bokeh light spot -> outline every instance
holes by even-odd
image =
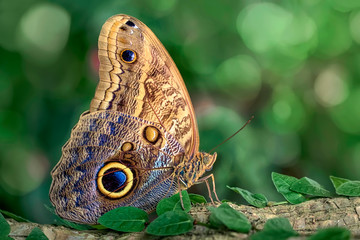
[[[333,106],[337,105],[344,101],[348,94],[348,86],[345,80],[345,76],[336,67],[332,67],[321,72],[315,81],[314,90],[316,98],[320,104],[326,107]]]
[[[353,134],[360,135],[360,109],[359,105],[360,101],[360,88],[353,88],[355,89],[350,89],[349,96],[340,104],[330,109],[330,114],[334,122],[338,128],[347,133]]]
[[[317,19],[318,33],[318,41],[317,54],[326,57],[333,57],[341,54],[347,51],[351,46],[352,42],[352,38],[350,34],[350,29],[349,24],[347,18],[339,14],[332,14],[320,12],[320,13],[324,14]]]
[[[335,9],[342,12],[347,12],[351,11],[360,7],[360,1],[358,0],[332,0],[328,1],[330,2],[334,9]]]
[[[244,9],[240,14],[238,18],[237,23],[238,30],[240,34],[243,38],[247,46],[252,50],[256,52],[264,52],[277,45],[281,39],[285,30],[288,25],[292,20],[293,16],[292,14],[281,7],[275,4],[271,3],[258,3],[250,6]]]
[[[290,107],[288,102],[284,100],[281,100],[274,103],[273,108],[274,115],[281,121],[286,121],[291,115],[291,107]]]
[[[262,117],[270,130],[280,133],[290,133],[299,130],[305,123],[306,117],[305,110],[303,104],[300,100],[291,89],[287,88],[279,88],[273,93],[273,97],[271,102],[265,109]]]
[[[353,39],[356,43],[360,44],[360,11],[354,13],[353,14],[350,19],[350,32]],[[360,4],[360,1],[359,2]]]
[[[306,13],[301,11],[293,12],[275,4],[271,3],[255,3],[241,11],[237,20],[237,28],[247,47],[256,53],[261,54],[265,64],[271,68],[276,69],[281,69],[294,68],[302,62],[317,45],[316,26],[315,22]]]
[[[19,145],[14,145],[8,149],[0,161],[0,183],[2,187],[10,193],[16,195],[22,195],[32,191],[40,185],[47,175],[49,170],[49,163],[47,158],[41,153],[32,152],[24,148]]]
[[[251,57],[247,55],[240,55],[233,57],[226,60],[217,68],[215,75],[216,82],[220,89],[225,91],[230,94],[236,95],[247,99],[256,97],[260,89],[261,85],[261,71],[259,66],[255,60]]]
[[[43,3],[30,8],[22,17],[18,29],[17,40],[19,48],[24,55],[30,59],[43,64],[47,64],[53,62],[58,56],[65,46],[66,42],[67,42],[70,28],[70,16],[66,10],[57,5],[48,3]]]

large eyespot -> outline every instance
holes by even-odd
[[[125,49],[121,51],[120,56],[122,61],[126,63],[132,63],[136,61],[137,57],[135,52],[129,49]]]
[[[108,197],[113,198],[120,198],[127,194],[131,190],[133,183],[134,176],[132,172],[129,168],[122,164],[118,162],[110,162],[101,168],[98,174],[97,181],[98,188],[101,193]]]
[[[152,126],[148,126],[144,128],[143,135],[146,140],[151,143],[154,144],[158,141],[159,137],[160,133],[159,135],[159,130],[156,128]]]

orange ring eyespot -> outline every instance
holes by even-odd
[[[136,52],[130,49],[123,49],[120,53],[121,60],[126,63],[132,63],[136,61],[137,57],[137,56]]]
[[[97,184],[98,188],[101,193],[110,198],[116,199],[124,196],[132,189],[134,176],[131,170],[126,166],[118,162],[110,162],[101,168],[99,172],[98,171]]]

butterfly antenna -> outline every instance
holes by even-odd
[[[214,150],[223,144],[228,141],[236,135],[248,125],[254,118],[254,116],[251,116],[251,118],[237,131],[229,137],[219,144],[209,151],[209,153],[213,152]]]

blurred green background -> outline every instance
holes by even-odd
[[[169,51],[183,76],[194,104],[199,126],[202,151],[208,151],[235,132],[254,114],[255,120],[234,138],[217,149],[218,159],[213,169],[219,197],[241,202],[240,198],[227,189],[226,185],[242,187],[253,192],[264,193],[270,200],[282,200],[272,184],[270,175],[272,171],[300,177],[306,176],[311,177],[330,189],[329,174],[360,181],[360,0],[245,1],[227,0],[223,1],[157,0],[142,1],[118,0],[103,1],[43,0],[0,1],[0,208],[41,223],[51,223],[54,217],[44,208],[44,204],[50,205],[48,191],[51,182],[50,171],[60,158],[62,146],[69,137],[70,131],[83,111],[87,110],[97,83],[97,38],[102,25],[108,17],[121,12],[137,17],[151,28]],[[207,195],[206,185],[197,185],[193,191]]]

